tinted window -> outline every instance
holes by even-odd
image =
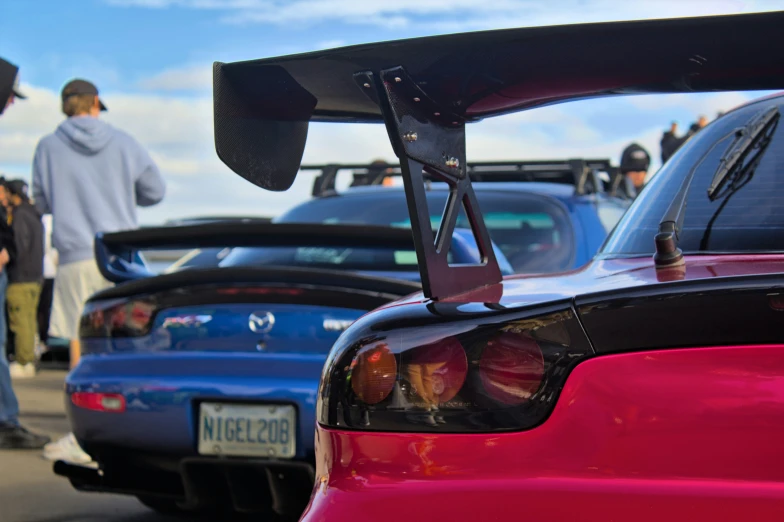
[[[759,112],[769,108],[773,102],[765,101],[732,112],[708,126],[683,146],[652,179],[622,219],[600,253],[601,256],[628,255],[650,255],[653,251],[653,242],[659,223],[689,170],[698,164],[688,197],[683,230],[680,235],[680,247],[685,253],[762,252],[784,251],[784,177],[781,170],[784,165],[784,134],[779,125],[751,180],[729,196],[710,201],[706,192],[718,167],[720,159],[732,142],[732,135],[735,129],[744,125]]]
[[[541,273],[559,271],[570,268],[574,257],[573,234],[568,215],[559,205],[546,198],[531,194],[517,193],[512,194],[480,192],[479,201],[492,239],[508,260],[516,272],[534,272]],[[279,218],[278,222],[352,223],[410,227],[410,222],[403,191],[386,194],[351,195],[316,199],[297,207]],[[428,194],[428,205],[434,227],[438,226],[447,196],[446,192],[433,192]],[[396,259],[410,261],[416,270],[416,257],[397,253]],[[456,227],[469,228],[469,223],[465,215],[461,213]],[[324,255],[337,255],[338,251]],[[311,251],[329,249],[307,249]],[[291,251],[300,249],[288,249],[291,256]]]

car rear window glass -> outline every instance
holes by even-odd
[[[652,255],[655,235],[661,220],[689,170],[698,164],[688,195],[683,229],[679,237],[679,246],[686,253],[721,253],[784,252],[784,132],[779,124],[750,181],[729,196],[710,201],[707,190],[719,165],[719,160],[732,142],[735,129],[742,127],[755,115],[781,101],[779,97],[775,102],[765,101],[750,105],[728,114],[705,128],[687,142],[662,168],[651,180],[624,216],[599,253],[601,257]]]
[[[486,193],[479,194],[480,204],[492,239],[517,273],[544,273],[570,269],[574,256],[574,237],[568,215],[559,205],[548,198],[530,194]],[[293,209],[276,220],[278,222],[307,222],[333,224],[368,224],[390,226],[411,227],[404,192],[396,190],[385,194],[357,194],[315,199]],[[227,259],[226,264],[247,264],[254,258],[254,263],[287,263],[297,266],[340,266],[344,268],[369,269],[367,264],[373,264],[375,270],[417,270],[415,251],[392,251],[322,248],[271,248],[267,249],[236,249]],[[440,221],[447,195],[445,191],[433,191],[428,194],[428,204],[434,229]],[[461,211],[456,227],[469,228],[467,217]]]

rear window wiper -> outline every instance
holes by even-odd
[[[761,140],[779,119],[779,110],[777,106],[759,112],[752,117],[746,125],[734,131],[734,139],[720,159],[720,163],[708,190],[708,197],[712,202],[720,196],[719,191],[728,179],[736,173],[749,169],[738,169],[743,166],[746,156],[757,147]],[[654,261],[657,267],[667,267],[682,264],[683,254],[678,245],[679,236],[683,226],[689,191],[695,173],[716,146],[724,142],[724,138],[716,141],[702,156],[685,177],[660,223],[658,232],[655,237],[655,248]]]
[[[777,105],[768,110],[757,114],[743,127],[736,130],[734,140],[720,159],[719,166],[707,191],[708,197],[713,202],[721,196],[719,192],[727,180],[741,170],[746,156],[756,148],[767,134],[767,132],[779,118],[779,110]]]

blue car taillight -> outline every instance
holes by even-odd
[[[140,336],[149,333],[157,306],[151,299],[119,299],[118,300],[91,302],[86,305],[80,323],[80,338],[102,338],[111,337],[115,338]]]
[[[592,353],[590,345],[570,306],[522,312],[496,310],[469,314],[456,305],[429,305],[427,313],[417,312],[413,318],[406,308],[384,310],[384,324],[373,324],[373,313],[360,320],[338,340],[325,367],[319,396],[318,421],[328,427],[382,431],[480,432],[528,429],[544,421],[551,411],[571,368]]]

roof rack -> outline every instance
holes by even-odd
[[[548,182],[568,184],[575,186],[575,194],[607,193],[612,196],[631,197],[618,168],[612,165],[609,159],[555,159],[543,160],[468,162],[466,171],[472,182]],[[399,164],[378,163],[367,164],[343,164],[301,165],[300,171],[321,171],[314,181],[312,192],[312,197],[320,197],[334,194],[337,173],[342,170],[354,170],[351,186],[381,185],[386,178],[402,176],[402,170]],[[434,176],[425,176],[430,180],[439,180]]]

